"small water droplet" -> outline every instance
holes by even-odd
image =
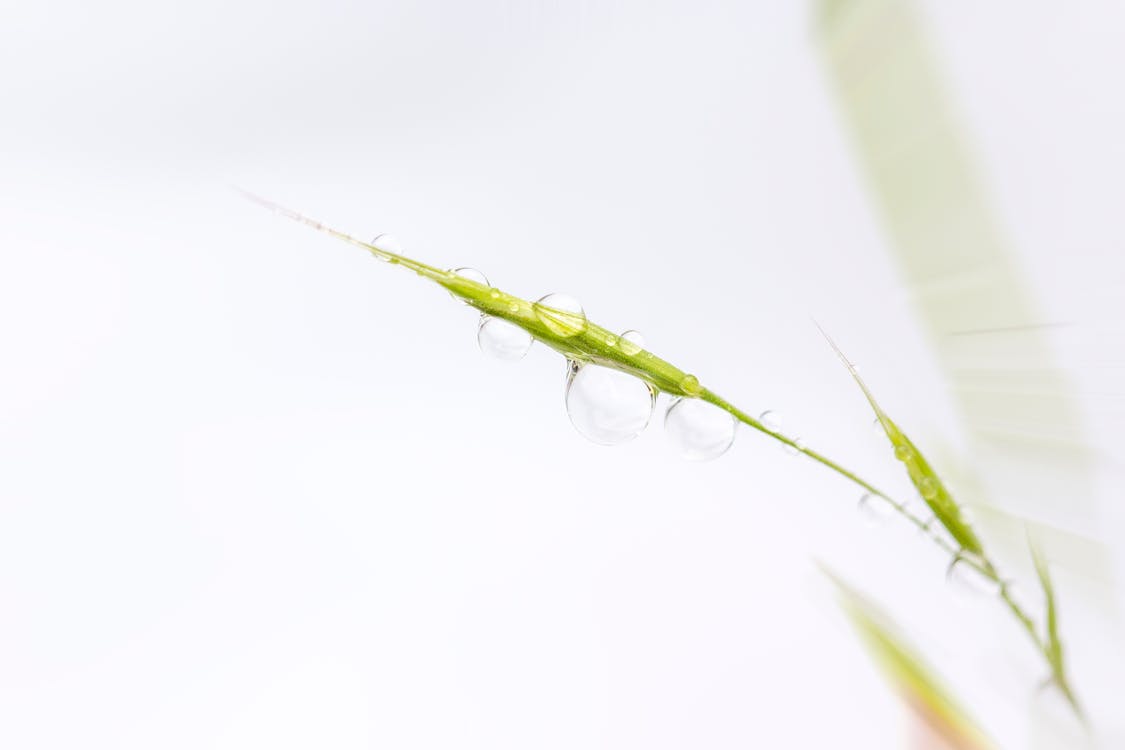
[[[792,438],[794,444],[784,444],[784,449],[788,454],[796,456],[801,454],[806,445],[803,439],[799,435]]]
[[[645,345],[645,341],[642,335],[636,330],[628,330],[620,334],[619,338],[621,351],[629,356],[634,356],[643,350]]]
[[[761,413],[758,418],[760,423],[769,430],[776,432],[780,432],[782,428],[782,421],[778,412],[771,410],[766,410]]]
[[[701,393],[702,389],[701,385],[697,377],[687,373],[680,382],[680,386],[683,391],[690,396],[695,396]]]
[[[463,267],[452,269],[446,273],[450,276],[455,276],[470,280],[485,286],[490,286],[487,277],[480,271],[476,269],[468,267]],[[470,302],[451,292],[449,293],[452,297],[463,304],[468,305]]]
[[[397,255],[403,254],[403,247],[397,238],[389,234],[384,233],[376,236],[370,244],[379,250],[389,253],[393,253]],[[393,259],[380,255],[379,258],[386,261],[392,261]]]
[[[520,306],[517,301],[513,301],[508,304],[508,309],[510,313],[518,313],[520,310]]]
[[[884,498],[872,493],[864,493],[860,498],[858,506],[865,518],[872,522],[880,523],[891,517],[895,512],[894,506]]]
[[[492,288],[489,293],[490,298],[494,300],[499,298],[501,296],[499,290]]]
[[[689,460],[702,461],[714,459],[726,452],[734,441],[737,423],[730,414],[709,403],[693,398],[681,398],[674,401],[665,414],[665,428],[669,438],[679,453]]]
[[[964,590],[983,595],[994,595],[1000,592],[1000,583],[981,571],[970,562],[969,553],[961,552],[953,559],[947,571],[947,578],[949,582]]]
[[[587,320],[581,304],[574,298],[564,294],[553,293],[543,297],[533,304],[534,312],[541,322],[553,333],[562,337],[572,337],[580,334],[587,329]]]
[[[939,484],[931,477],[925,477],[920,480],[918,489],[922,497],[927,500],[931,500],[937,497],[939,490]]]
[[[531,334],[518,326],[502,319],[487,315],[482,315],[478,326],[477,339],[480,350],[487,355],[503,361],[517,361],[523,358],[530,348],[533,340]]]
[[[895,446],[894,453],[896,459],[904,462],[910,460],[914,454],[908,445],[902,444]]]
[[[565,397],[567,411],[573,425],[584,437],[599,445],[617,445],[630,441],[648,425],[655,405],[655,394],[648,384],[635,377],[613,369],[591,364],[581,365],[572,361],[569,366]]]

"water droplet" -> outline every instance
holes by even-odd
[[[618,445],[633,439],[648,425],[655,405],[655,395],[648,384],[635,377],[613,369],[595,365],[571,363],[567,380],[565,400],[568,414],[573,425],[584,437],[599,445]]]
[[[370,244],[379,250],[389,253],[393,253],[397,255],[403,254],[403,248],[398,239],[389,234],[380,234],[373,239]],[[394,260],[385,256],[376,256],[383,260],[389,261]]]
[[[478,328],[477,339],[481,351],[490,356],[503,361],[517,361],[523,358],[529,350],[533,340],[531,334],[518,326],[502,319],[482,314]]]
[[[759,415],[759,422],[769,430],[776,432],[780,432],[782,428],[782,421],[778,412],[771,410],[766,410]]]
[[[680,386],[683,391],[690,396],[695,396],[701,393],[702,389],[701,385],[697,377],[687,373],[680,382]]]
[[[468,267],[454,268],[451,273],[457,276],[474,281],[484,286],[490,286],[488,279],[482,272],[476,269]]]
[[[456,276],[476,282],[484,286],[489,286],[488,280],[482,272],[476,269],[468,267],[454,268],[447,272],[451,276]],[[463,304],[468,305],[468,301],[457,295],[450,292],[451,297]]]
[[[1000,592],[1000,583],[989,576],[973,565],[969,557],[969,553],[961,552],[953,559],[947,571],[947,579],[953,584],[964,590],[984,595],[994,595]]]
[[[858,506],[865,518],[872,522],[880,523],[891,517],[895,512],[894,506],[884,498],[872,493],[865,493],[860,498]]]
[[[643,350],[645,345],[645,341],[642,335],[636,330],[628,330],[620,334],[619,339],[621,351],[629,356],[634,356]]]
[[[706,402],[692,398],[680,398],[673,402],[666,413],[665,426],[669,438],[679,453],[689,460],[703,461],[714,459],[726,452],[734,440],[737,422],[730,414]]]
[[[517,301],[513,301],[509,303],[508,308],[509,312],[514,314],[520,312],[520,306]]]
[[[553,333],[562,337],[572,337],[580,334],[587,329],[587,320],[581,304],[574,298],[564,294],[553,293],[543,297],[533,304],[533,308],[540,321]]]
[[[918,489],[922,497],[927,500],[931,500],[937,497],[939,490],[939,484],[931,477],[925,477],[920,480]]]
[[[489,295],[491,299],[495,300],[500,298],[500,292],[496,289],[490,289]]]
[[[797,436],[792,438],[794,444],[784,444],[784,449],[788,454],[796,456],[801,454],[803,450],[806,446],[804,441],[801,437]]]
[[[913,453],[909,446],[903,444],[895,446],[894,452],[895,458],[901,461],[907,461],[911,459],[913,455]]]

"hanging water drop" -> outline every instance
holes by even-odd
[[[902,444],[895,446],[894,452],[895,458],[904,462],[910,460],[914,454],[908,445]]]
[[[599,445],[618,445],[633,439],[648,425],[655,405],[655,394],[648,384],[633,376],[613,369],[591,364],[581,365],[571,362],[568,366],[565,400],[568,414],[573,425],[584,437]]]
[[[637,330],[627,330],[618,336],[621,351],[629,356],[633,356],[644,350],[645,342],[643,337]]]
[[[543,297],[533,304],[534,312],[541,322],[554,334],[563,337],[572,337],[580,334],[587,329],[587,322],[584,310],[579,302],[569,295],[554,293]]]
[[[688,460],[703,461],[714,459],[726,452],[734,441],[737,423],[730,414],[709,403],[693,398],[680,398],[672,403],[665,415],[665,428],[669,438],[678,452]]]
[[[531,334],[514,324],[502,319],[487,315],[481,315],[477,336],[478,345],[484,354],[503,361],[517,361],[523,358],[530,348],[533,340]]]

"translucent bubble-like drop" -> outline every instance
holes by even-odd
[[[758,419],[761,424],[769,430],[776,432],[781,432],[783,421],[777,411],[771,410],[766,410],[759,415]]]
[[[599,445],[618,445],[631,440],[648,426],[655,404],[655,394],[648,384],[631,375],[598,365],[572,363],[568,372],[565,399],[568,414],[573,425],[584,437]]]
[[[691,374],[687,374],[680,380],[680,386],[687,395],[692,396],[696,396],[702,392],[702,387],[697,377]]]
[[[921,495],[924,499],[929,500],[935,499],[939,493],[939,486],[936,480],[931,477],[925,477],[920,480],[918,488]]]
[[[488,279],[482,272],[476,269],[468,267],[451,269],[448,273],[480,284],[484,286],[490,286]],[[464,304],[469,305],[468,301],[451,292],[450,295],[456,300]]]
[[[735,437],[737,422],[731,415],[709,403],[693,398],[681,398],[672,403],[665,415],[665,427],[667,435],[678,452],[688,460],[705,461],[719,457],[729,449]]]
[[[541,298],[533,304],[534,311],[539,320],[553,333],[562,337],[572,337],[580,334],[586,330],[588,323],[582,306],[576,299],[568,295],[556,293],[552,293]]]
[[[632,356],[637,354],[643,350],[645,346],[645,341],[642,335],[636,330],[628,330],[620,334],[618,338],[621,351],[627,355]]]
[[[389,253],[393,253],[399,255],[403,255],[403,247],[399,240],[392,235],[384,233],[376,236],[370,244],[379,250]],[[381,256],[376,256],[383,260],[389,261],[393,259]]]
[[[971,564],[966,552],[957,555],[952,562],[947,572],[947,580],[959,588],[980,595],[994,595],[1000,593],[1001,584]]]
[[[478,345],[482,352],[491,357],[504,361],[518,361],[526,355],[532,344],[532,335],[518,326],[505,320],[487,315],[482,315],[479,323],[477,335]]]
[[[869,492],[861,496],[858,506],[861,512],[868,521],[874,524],[882,523],[891,517],[895,513],[894,506],[884,498]]]
[[[901,444],[895,447],[894,452],[895,458],[901,461],[907,461],[911,459],[913,455],[912,450],[907,445]]]

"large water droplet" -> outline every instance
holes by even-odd
[[[533,340],[531,334],[518,326],[505,320],[487,315],[482,315],[478,326],[477,340],[481,351],[490,356],[503,361],[517,361],[523,358],[529,350]]]
[[[448,273],[480,284],[484,286],[490,286],[488,279],[482,272],[476,269],[468,267],[451,269]],[[470,302],[451,292],[450,295],[456,300],[467,306]]]
[[[391,234],[380,234],[373,239],[370,244],[379,250],[398,255],[403,255],[403,248],[399,240]],[[376,256],[383,260],[393,260],[384,256]]]
[[[645,343],[643,336],[637,330],[628,330],[620,334],[619,339],[620,350],[627,355],[632,356],[637,354],[644,349]]]
[[[581,304],[574,298],[564,294],[553,293],[540,298],[533,306],[534,312],[541,322],[553,333],[562,337],[572,337],[580,334],[587,329],[587,320]]]
[[[584,437],[599,445],[619,445],[632,439],[648,425],[655,405],[655,395],[648,384],[631,375],[602,366],[572,364],[569,370],[565,395],[567,411],[573,425]]]
[[[714,459],[726,452],[734,440],[737,423],[731,415],[707,402],[692,398],[681,398],[672,403],[665,416],[665,427],[669,438],[679,453],[689,460],[703,461]]]

